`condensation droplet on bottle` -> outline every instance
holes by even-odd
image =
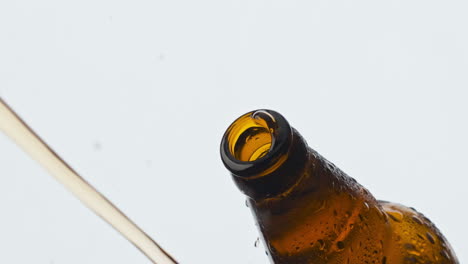
[[[440,250],[440,255],[445,258],[447,259],[451,259],[450,258],[448,254],[444,248],[441,252]]]
[[[345,247],[345,245],[343,241],[338,241],[336,244],[336,246],[338,250],[338,251],[342,251]]]
[[[416,216],[413,216],[412,219],[413,221],[421,225],[422,225],[422,221]]]
[[[387,213],[390,218],[394,221],[397,222],[401,222],[403,220],[403,216],[401,212],[395,211],[387,210]]]
[[[325,246],[325,244],[323,240],[321,239],[320,238],[317,242],[319,243],[319,248],[320,250],[324,250]]]
[[[416,249],[415,245],[408,243],[406,244],[404,244],[404,248],[406,249],[407,253],[415,256],[419,256],[422,254]]]
[[[368,196],[370,195],[369,191],[365,188],[362,188],[364,194]]]
[[[316,210],[313,212],[316,213],[322,210],[326,207],[326,200],[321,200],[320,204]]]
[[[425,240],[425,239],[422,235],[418,234],[416,234],[418,238],[422,239],[420,240]]]
[[[370,210],[368,209],[370,208],[367,202],[364,202],[364,207],[365,205],[366,210]]]
[[[435,241],[433,236],[428,232],[426,234],[427,239],[433,244],[435,244]]]
[[[387,259],[385,255],[382,260],[382,264],[386,264],[387,263]]]
[[[254,243],[254,247],[256,247],[257,248],[258,247],[260,242],[260,241],[258,236]]]
[[[358,214],[358,216],[361,222],[365,221],[364,220],[364,217],[360,214]]]

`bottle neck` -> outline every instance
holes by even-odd
[[[243,177],[232,173],[233,180],[240,190],[249,197],[255,200],[259,200],[274,197],[286,192],[294,186],[300,179],[307,161],[307,145],[299,133],[294,128],[292,131],[291,141],[287,153],[282,156],[283,160],[277,168],[258,177]]]

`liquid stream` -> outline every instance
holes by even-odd
[[[16,143],[20,147],[34,159],[42,165],[54,178],[62,184],[90,209],[113,227],[134,245],[154,263],[163,264],[174,264],[177,262],[167,253],[150,237],[105,197],[79,175],[48,146],[23,120],[0,98],[0,129]]]

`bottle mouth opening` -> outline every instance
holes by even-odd
[[[228,130],[229,131],[228,138],[229,152],[234,158],[242,162],[251,162],[260,159],[269,153],[274,144],[273,128],[269,127],[275,119],[268,112],[262,111],[256,111],[255,113],[242,116],[233,123]]]
[[[277,167],[283,162],[287,154],[287,149],[292,135],[290,126],[284,118],[277,112],[270,110],[256,110],[243,115],[233,122],[224,134],[221,144],[221,157],[225,166],[234,174],[238,176],[251,177],[265,174]]]

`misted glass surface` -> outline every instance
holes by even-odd
[[[252,129],[257,127],[255,115],[258,111],[253,111],[237,119],[227,130],[221,143],[221,155],[226,168],[232,172],[232,176],[240,190],[248,196],[247,201],[252,211],[272,263],[279,264],[303,264],[384,263],[402,264],[409,263],[459,263],[451,246],[439,230],[427,217],[410,207],[399,204],[376,200],[365,188],[315,151],[311,149],[296,130],[292,130],[287,123],[276,125],[277,134],[289,134],[292,139],[288,144],[288,148],[281,152],[275,151],[276,146],[272,145],[271,154],[263,159],[274,159],[278,156],[287,156],[283,163],[272,170],[267,167],[263,171],[246,173],[231,163],[245,163],[246,161],[226,147],[232,144],[249,144],[250,138],[256,138],[258,133]],[[260,110],[267,112],[277,120],[283,117],[279,113],[269,110]],[[261,166],[268,160],[255,160],[251,166]],[[242,137],[235,136],[238,127],[242,128]],[[272,140],[278,140],[272,132]]]

